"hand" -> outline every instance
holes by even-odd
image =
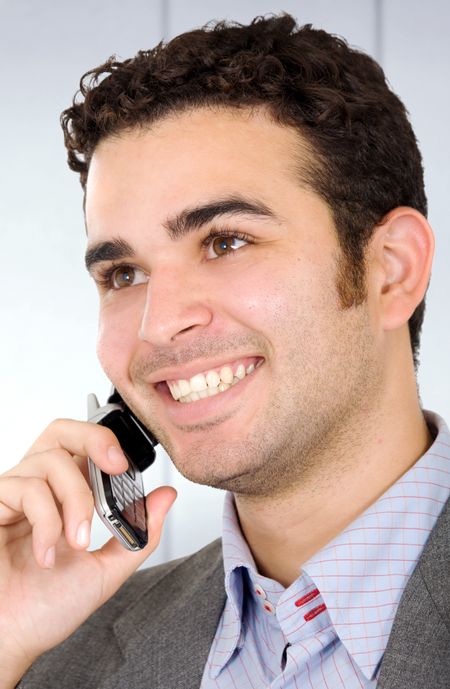
[[[0,686],[13,686],[37,657],[66,638],[117,590],[158,545],[165,516],[176,498],[176,490],[167,486],[158,488],[147,496],[149,542],[144,550],[137,552],[128,551],[113,537],[102,548],[94,552],[87,552],[93,509],[93,499],[88,480],[87,455],[106,473],[118,474],[126,470],[127,462],[113,433],[107,428],[96,424],[58,419],[52,423],[37,440],[20,463],[0,477],[0,677],[11,677],[11,682]]]

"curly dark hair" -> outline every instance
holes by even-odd
[[[136,127],[143,127],[172,113],[199,107],[265,108],[275,122],[295,127],[314,155],[307,168],[298,168],[302,181],[320,195],[331,208],[343,257],[338,263],[337,286],[343,309],[363,303],[366,297],[365,274],[365,250],[375,228],[389,211],[398,206],[411,206],[426,215],[427,209],[421,155],[403,103],[390,89],[380,66],[369,56],[349,46],[343,39],[308,25],[299,27],[289,14],[258,18],[247,25],[219,22],[183,34],[150,50],[139,51],[135,57],[120,62],[113,57],[84,75],[72,105],[61,114],[69,167],[80,174],[81,185],[85,189],[91,156],[100,140]],[[408,321],[414,363],[416,369],[425,304],[423,299]]]

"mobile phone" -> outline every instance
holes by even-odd
[[[144,548],[148,541],[147,516],[142,472],[153,463],[156,455],[155,447],[158,442],[151,432],[143,426],[123,401],[115,389],[105,405],[100,406],[94,394],[88,394],[88,421],[109,427],[116,436],[129,464],[127,471],[118,475],[110,475],[100,470],[92,460],[88,458],[89,475],[94,498],[95,508],[101,520],[125,548],[134,551]]]

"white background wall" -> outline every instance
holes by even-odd
[[[449,154],[450,66],[450,4],[445,0],[307,0],[279,2],[264,0],[229,1],[171,0],[77,0],[0,0],[0,235],[3,258],[0,274],[1,449],[0,468],[2,472],[17,462],[35,438],[54,417],[85,418],[85,394],[93,390],[104,400],[110,388],[97,362],[95,352],[97,295],[82,266],[85,241],[81,205],[82,198],[77,176],[67,169],[58,113],[69,104],[82,74],[114,53],[123,59],[142,49],[213,19],[226,18],[245,22],[262,13],[287,11],[303,22],[340,34],[381,61],[393,86],[408,107],[424,157],[431,222],[437,235],[437,251],[423,336],[419,383],[424,407],[436,409],[450,420],[450,327],[447,312],[449,289],[450,238],[446,205],[450,190]],[[152,558],[153,563],[189,552],[219,535],[222,493],[190,484],[177,474],[163,453],[148,478],[149,485],[171,482],[179,491],[179,497],[169,519],[159,553]],[[102,525],[95,522],[93,544],[105,539]]]

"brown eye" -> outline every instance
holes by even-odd
[[[212,258],[216,258],[232,252],[233,251],[240,248],[248,242],[235,236],[225,236],[227,235],[215,237],[211,242],[210,249],[212,252]]]
[[[217,255],[222,255],[228,252],[233,249],[234,237],[218,237],[220,238],[215,238],[212,244],[213,249]]]
[[[115,269],[111,277],[111,286],[115,289],[119,290],[125,287],[132,286],[146,282],[148,278],[145,273],[141,270],[132,266],[122,266]]]

